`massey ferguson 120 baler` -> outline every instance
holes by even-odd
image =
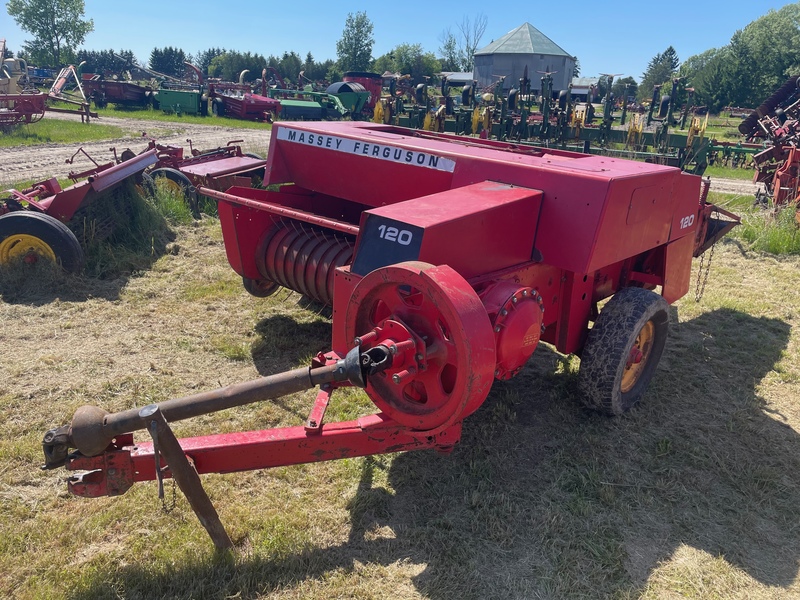
[[[692,260],[736,224],[737,218],[705,202],[707,182],[672,167],[468,138],[462,138],[369,123],[277,123],[272,132],[265,182],[273,191],[234,187],[223,193],[201,187],[200,193],[217,198],[228,260],[253,295],[265,296],[284,286],[333,307],[331,352],[319,354],[309,367],[113,415],[91,405],[80,408],[71,422],[44,435],[46,466],[85,472],[69,479],[70,492],[85,496],[119,495],[136,482],[173,475],[218,546],[230,544],[196,473],[228,472],[422,448],[451,449],[460,437],[462,421],[484,402],[495,379],[506,380],[518,374],[541,340],[581,357],[580,390],[583,401],[605,413],[622,414],[641,398],[663,350],[668,330],[668,305],[688,293]],[[276,397],[320,385],[320,390],[304,426],[176,440],[166,422]],[[350,422],[324,423],[325,410],[337,386],[362,386],[379,411]],[[154,442],[133,442],[132,431],[147,428]]]

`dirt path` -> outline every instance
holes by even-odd
[[[51,177],[64,178],[70,170],[78,171],[91,168],[91,162],[84,157],[77,157],[73,165],[65,164],[67,160],[81,147],[98,162],[107,162],[113,157],[109,149],[116,146],[118,153],[128,147],[137,152],[144,150],[150,138],[155,138],[159,143],[183,146],[188,149],[187,139],[191,139],[194,147],[204,149],[222,146],[233,140],[242,140],[241,144],[246,152],[254,152],[266,156],[270,132],[263,130],[254,130],[213,125],[201,125],[173,123],[124,118],[102,117],[95,122],[121,127],[127,133],[123,138],[80,144],[46,144],[29,147],[0,148],[0,187],[22,181],[45,179]],[[55,119],[78,119],[70,115],[53,115],[46,116]]]

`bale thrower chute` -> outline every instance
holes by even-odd
[[[48,431],[43,441],[47,466],[84,472],[69,479],[70,492],[85,496],[119,495],[135,482],[174,476],[218,547],[231,545],[196,474],[228,472],[424,448],[448,451],[460,440],[462,422],[485,402],[494,381],[516,377],[542,340],[562,353],[581,355],[579,390],[586,404],[607,414],[623,414],[641,399],[663,351],[669,323],[668,305],[689,292],[692,260],[738,223],[738,218],[706,202],[707,184],[673,167],[362,123],[275,124],[264,182],[277,192],[236,187],[223,192],[201,187],[198,192],[217,199],[228,260],[253,295],[267,296],[283,285],[333,308],[331,351],[317,355],[310,367],[113,415],[91,405],[79,409],[70,424]],[[175,439],[166,423],[318,386],[320,390],[303,426]],[[379,411],[352,421],[327,424],[323,419],[335,388],[361,386]],[[154,442],[134,442],[132,432],[147,428]]]

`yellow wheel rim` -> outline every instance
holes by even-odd
[[[652,350],[655,336],[655,325],[652,321],[648,321],[641,329],[630,351],[622,377],[621,386],[621,391],[625,393],[629,392],[634,386],[642,375]]]
[[[56,255],[50,246],[40,238],[26,234],[13,234],[0,242],[0,264],[4,265],[8,265],[19,260],[27,262],[35,262],[40,258],[56,263]]]

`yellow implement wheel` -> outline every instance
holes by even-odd
[[[26,234],[11,234],[0,243],[0,264],[7,266],[21,260],[27,263],[34,263],[41,259],[48,260],[52,262],[56,262],[56,257],[51,247],[45,242],[37,237]]]
[[[631,409],[641,398],[654,374],[665,345],[669,323],[668,304],[662,297],[652,291],[636,287],[620,289],[603,308],[588,335],[581,357],[578,385],[582,400],[590,407],[611,415],[618,415]]]
[[[634,386],[643,374],[653,347],[653,343],[655,338],[655,326],[653,321],[647,321],[644,326],[640,331],[629,354],[629,357],[622,375],[621,387],[621,391],[625,393],[629,392]]]
[[[196,190],[189,178],[181,172],[175,169],[169,168],[159,168],[149,172],[154,182],[156,190],[162,189],[177,198],[183,198],[192,211],[195,216],[199,217],[198,210],[198,202]]]
[[[0,216],[0,267],[4,268],[21,262],[31,264],[44,260],[59,264],[68,272],[76,272],[81,269],[83,261],[83,251],[76,237],[63,223],[46,214],[27,211],[16,211]]]

